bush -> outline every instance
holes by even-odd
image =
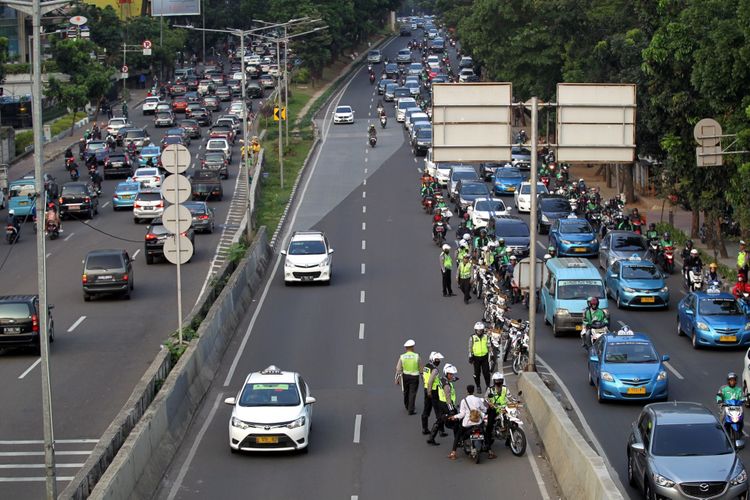
[[[78,112],[74,114],[68,114],[54,121],[51,126],[51,131],[52,137],[62,132],[70,129],[73,123],[85,117],[86,116],[85,112]]]
[[[23,131],[15,134],[15,152],[16,156],[23,154],[25,152],[25,148],[30,145],[33,141],[33,131]]]
[[[27,74],[31,72],[31,65],[27,63],[14,63],[10,64],[5,65],[6,74]],[[58,66],[56,61],[51,60],[47,61],[44,61],[42,70],[46,73],[49,72],[58,72]]]
[[[311,71],[307,68],[301,68],[292,75],[292,83],[301,84],[308,84],[311,80]]]

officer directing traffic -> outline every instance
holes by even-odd
[[[417,391],[419,386],[420,374],[422,370],[420,359],[418,354],[414,352],[415,340],[409,339],[403,344],[406,351],[400,355],[396,366],[395,383],[401,385],[404,401],[404,405],[409,415],[415,415],[415,402]]]

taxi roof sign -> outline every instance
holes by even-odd
[[[261,374],[268,375],[275,375],[282,374],[282,370],[281,370],[277,367],[275,365],[271,365],[265,369],[261,371]]]
[[[634,254],[627,260],[634,261],[638,261],[642,260],[640,256],[636,254]]]
[[[707,293],[710,294],[717,294],[721,293],[721,291],[719,287],[715,286],[711,286],[707,289]]]
[[[616,332],[617,337],[618,336],[631,336],[635,335],[635,332],[628,327],[627,325],[623,325],[623,327]]]

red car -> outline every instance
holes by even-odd
[[[187,109],[188,103],[187,99],[183,97],[175,97],[172,102],[172,111],[175,113],[185,113]]]

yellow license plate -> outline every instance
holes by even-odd
[[[277,444],[278,442],[278,437],[274,436],[270,436],[266,437],[256,437],[256,443],[261,444]]]
[[[577,331],[581,331],[582,329],[582,325],[575,325],[575,330]]]
[[[627,389],[627,394],[640,395],[645,395],[646,393],[646,388],[644,387],[632,387]]]
[[[655,298],[653,297],[641,297],[640,299],[641,303],[655,303]]]
[[[722,342],[735,342],[737,341],[737,337],[734,335],[724,335],[719,337],[719,341]]]
[[[586,251],[586,249],[584,248],[574,248],[574,252],[582,253]]]

